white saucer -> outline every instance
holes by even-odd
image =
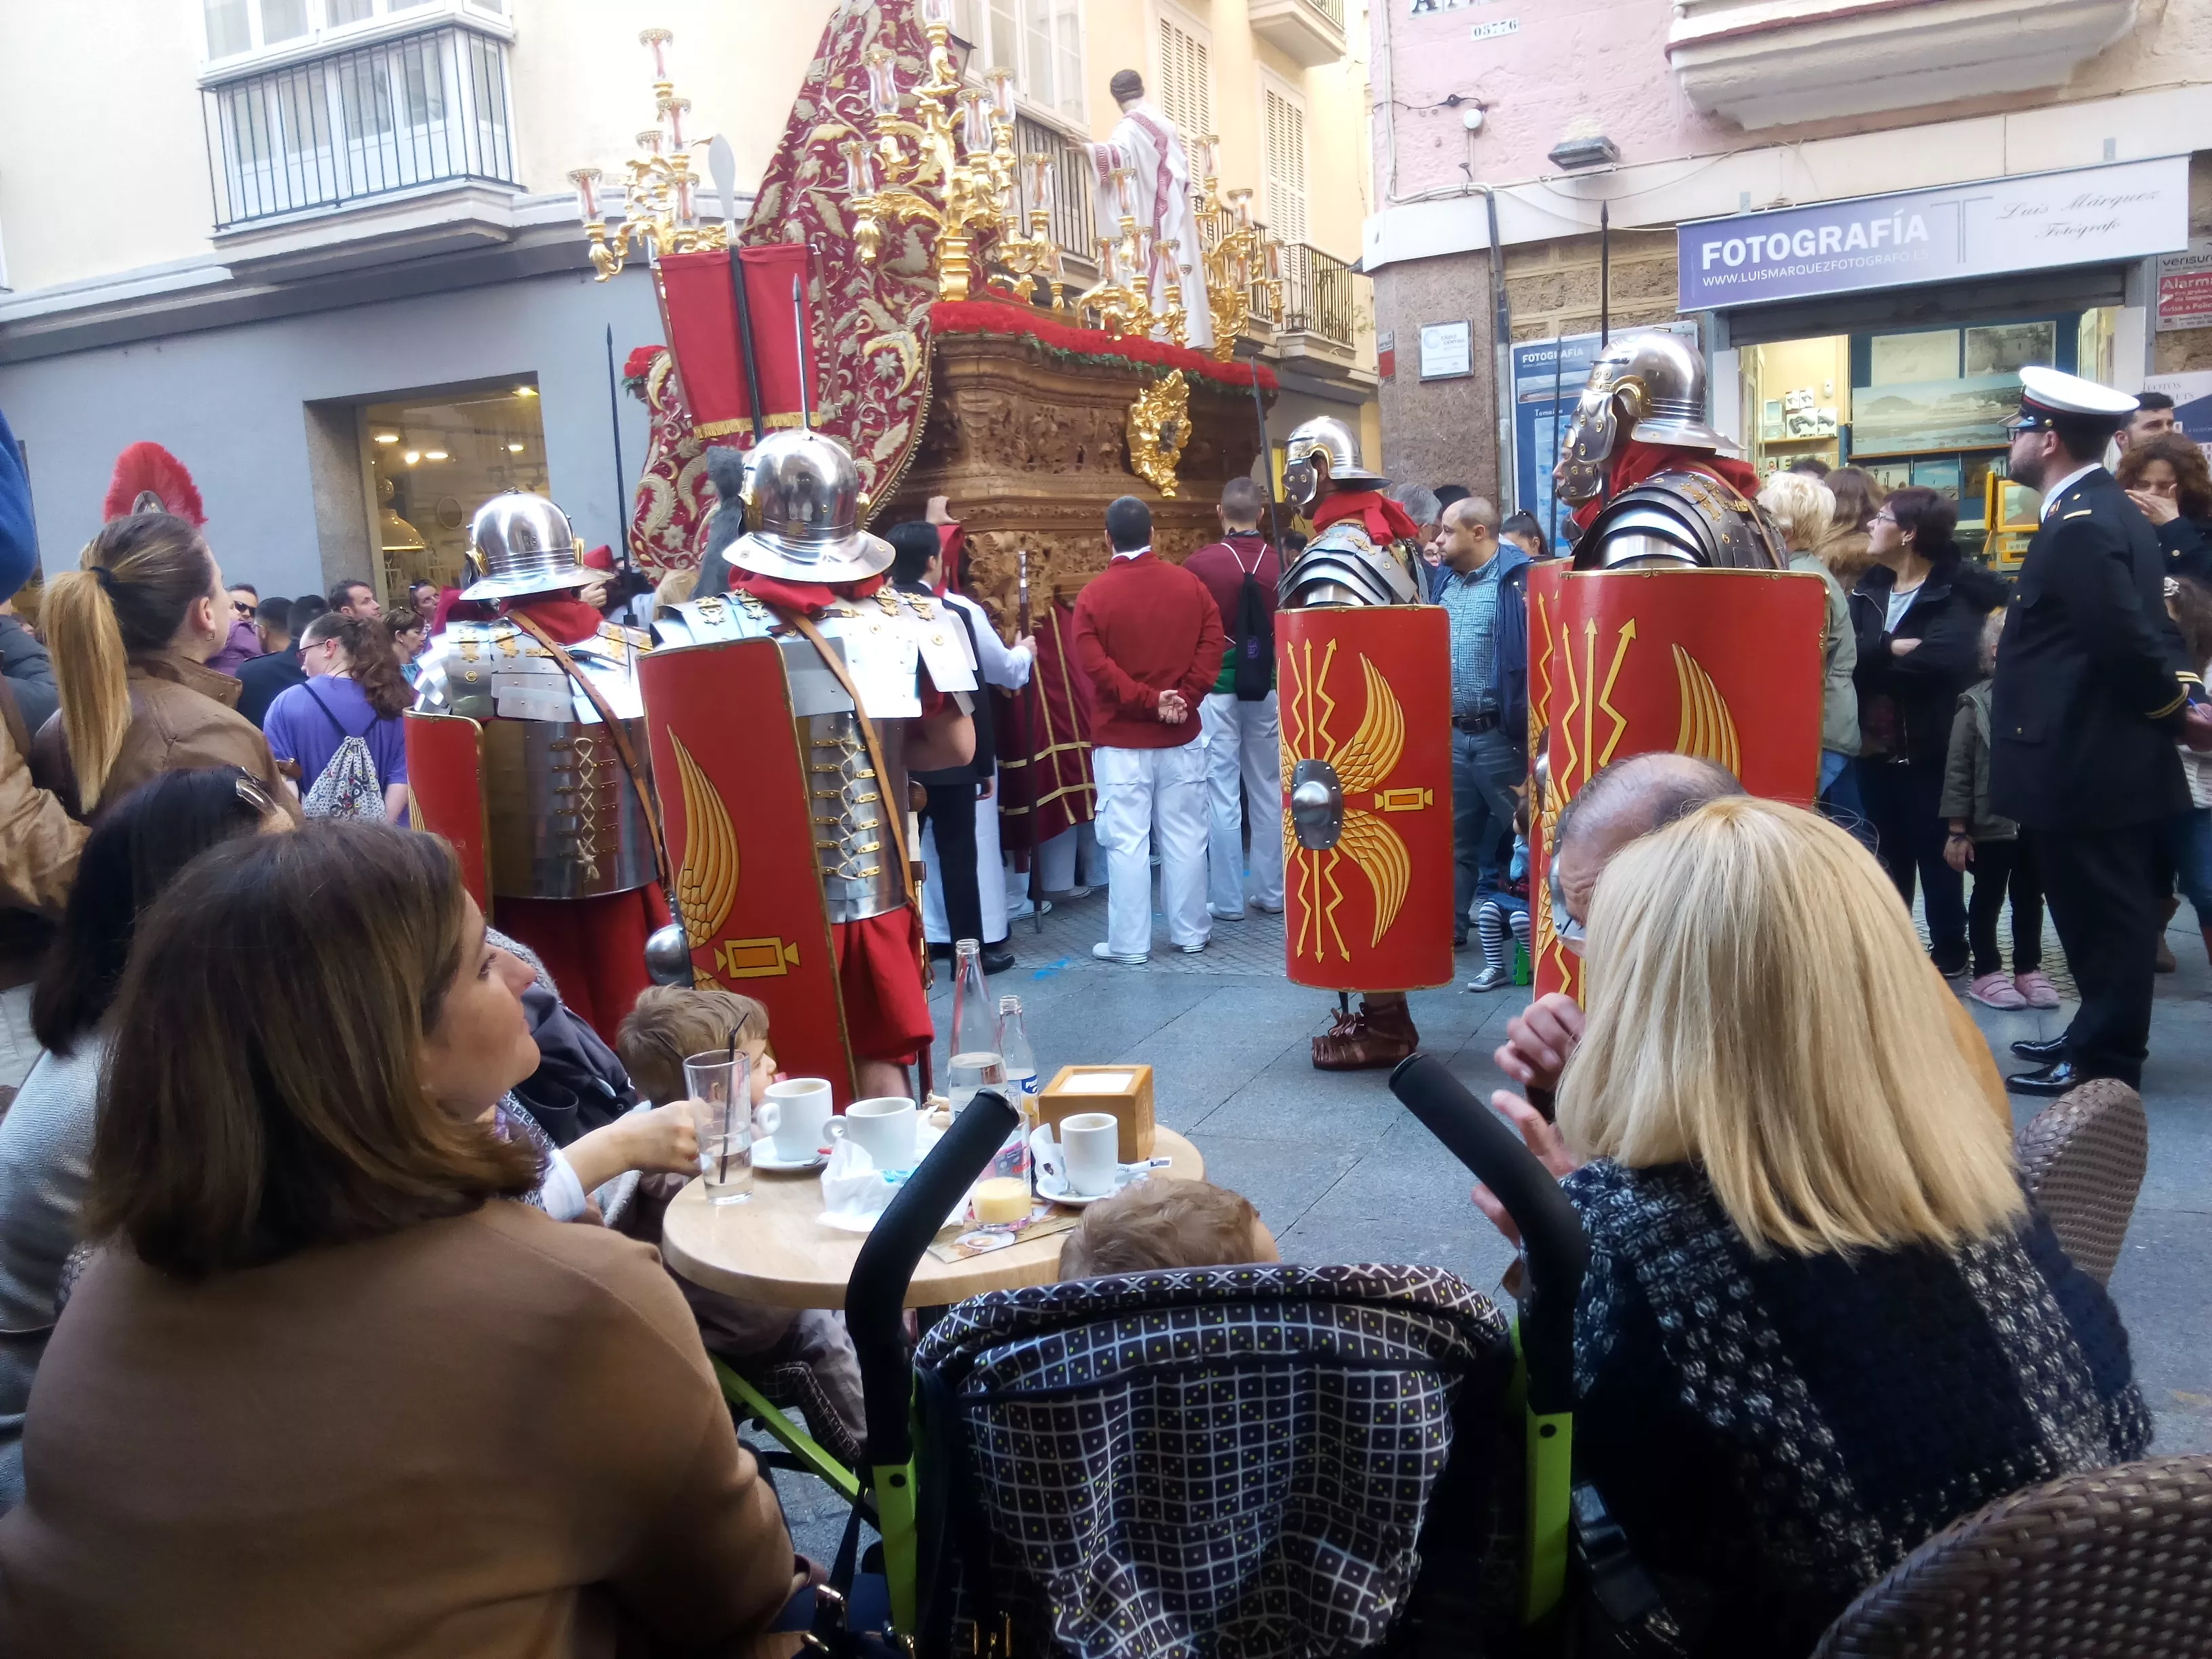
[[[1062,1191],[1056,1193],[1048,1189],[1041,1182],[1036,1188],[1039,1197],[1052,1204],[1079,1208],[1085,1207],[1113,1194],[1079,1195]]]
[[[752,1163],[755,1170],[778,1173],[813,1171],[827,1164],[829,1153],[817,1150],[797,1160],[784,1161],[776,1152],[771,1142],[764,1141],[752,1148]]]

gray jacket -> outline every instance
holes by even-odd
[[[58,707],[58,691],[47,648],[19,617],[0,614],[0,675],[9,682],[28,731],[34,734]]]
[[[1974,841],[2001,841],[2018,838],[2019,824],[1993,812],[1990,806],[1990,758],[1991,681],[1984,679],[1959,696],[1947,757],[1943,787],[1938,813],[1946,821],[1964,820]]]
[[[1790,556],[1790,569],[1820,574],[1826,589],[1826,616],[1824,629],[1824,673],[1820,747],[1824,750],[1856,757],[1861,746],[1857,694],[1854,681],[1858,647],[1844,592],[1823,561],[1811,552],[1798,552]]]
[[[66,1059],[42,1053],[0,1126],[0,1513],[23,1499],[21,1449],[24,1415],[40,1364],[57,1319],[56,1297],[64,1263],[79,1240],[78,1219],[88,1180],[100,1070],[107,1047],[104,1038],[86,1037]]]

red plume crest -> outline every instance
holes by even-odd
[[[205,520],[201,496],[187,468],[165,448],[148,441],[131,444],[118,457],[103,505],[103,520],[111,520],[154,507],[138,506],[142,497],[150,495],[159,501],[161,510],[185,519],[196,527],[204,526]]]

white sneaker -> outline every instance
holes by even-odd
[[[1240,921],[1245,919],[1245,913],[1243,909],[1231,910],[1217,908],[1210,904],[1207,906],[1208,915],[1212,918],[1218,921]]]
[[[1251,902],[1254,907],[1264,914],[1278,915],[1282,913],[1284,907],[1281,902],[1269,902],[1263,899],[1255,899]]]
[[[1092,953],[1095,958],[1129,966],[1146,965],[1149,960],[1148,953],[1124,954],[1115,952],[1109,943],[1102,942],[1093,945]]]
[[[1091,885],[1078,885],[1067,890],[1066,896],[1072,900],[1079,900],[1090,896],[1095,890]]]
[[[1006,913],[1010,920],[1027,919],[1039,913],[1039,907],[1034,906],[1028,898],[1024,897],[1010,905]],[[1052,913],[1053,906],[1051,901],[1047,900],[1042,902],[1041,908],[1042,914],[1048,915]]]
[[[1193,944],[1187,944],[1179,947],[1182,953],[1193,955],[1203,952],[1207,947],[1209,941],[1202,940]]]

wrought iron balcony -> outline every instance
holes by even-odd
[[[1283,301],[1281,316],[1273,319],[1282,334],[1306,334],[1349,352],[1356,343],[1357,287],[1358,275],[1348,264],[1307,244],[1287,244],[1283,250]]]
[[[1098,238],[1094,198],[1094,173],[1089,154],[1082,143],[1026,113],[1016,114],[1015,146],[1018,157],[1045,155],[1053,158],[1053,189],[1047,228],[1065,259],[1088,280],[1097,270]],[[1030,169],[1018,165],[1019,204],[1025,219],[1035,205],[1030,197]]]
[[[473,181],[516,185],[505,41],[470,27],[448,25],[215,82],[204,89],[204,115],[218,232],[313,210],[331,210],[435,185]]]

